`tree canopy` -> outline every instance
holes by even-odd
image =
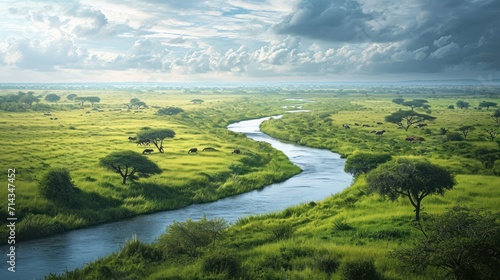
[[[466,108],[470,107],[469,106],[469,103],[464,101],[457,101],[456,103],[457,107],[461,109]]]
[[[494,214],[463,207],[456,206],[437,218],[433,218],[424,224],[424,231],[427,237],[421,239],[413,247],[397,249],[392,255],[401,261],[409,268],[413,270],[422,270],[429,266],[440,269],[451,275],[456,279],[496,279],[500,273],[500,259],[497,254],[500,250],[500,217],[498,213]]]
[[[410,107],[412,111],[416,108],[421,107],[426,109],[430,107],[427,103],[428,103],[428,101],[423,99],[415,99],[411,101],[403,101],[401,104],[401,105]]]
[[[496,107],[497,105],[497,103],[488,101],[482,101],[479,105],[479,107],[486,107],[487,111],[489,108],[490,107]]]
[[[175,115],[185,111],[181,108],[177,107],[168,107],[166,108],[162,108],[158,110],[156,114],[159,115]]]
[[[500,123],[500,109],[498,109],[491,115],[493,116],[491,116],[494,121],[498,124]]]
[[[414,111],[410,110],[397,110],[399,111],[393,113],[390,115],[385,117],[385,121],[396,124],[400,127],[404,128],[407,131],[413,124],[421,122],[427,120],[431,121],[436,119],[437,118],[430,115],[418,113]]]
[[[380,165],[369,173],[366,179],[369,190],[379,192],[382,196],[387,197],[392,201],[397,200],[399,196],[407,197],[412,205],[415,209],[415,220],[420,221],[421,201],[430,194],[444,194],[445,191],[453,188],[456,183],[453,174],[441,167],[424,160],[400,158]]]
[[[72,100],[70,101],[74,100],[77,96],[77,94],[68,94],[66,97],[67,100]]]
[[[45,100],[51,102],[56,102],[60,100],[60,96],[59,96],[56,94],[48,94],[45,96]]]
[[[167,138],[171,138],[175,137],[175,133],[173,130],[167,129],[152,129],[148,130],[145,130],[138,133],[138,142],[140,142],[144,140],[150,140],[157,148],[160,153],[164,153],[163,144],[163,140]]]
[[[114,152],[103,158],[101,158],[99,162],[101,166],[120,174],[122,178],[122,183],[126,184],[127,179],[132,178],[133,180],[135,173],[140,173],[147,176],[147,175],[158,174],[163,171],[153,162],[146,157],[136,152],[132,151],[120,151],[118,152]]]
[[[98,103],[100,102],[100,98],[96,96],[89,96],[87,97],[75,97],[74,100],[76,100],[80,102],[80,106],[81,105],[83,106],[85,102],[87,102],[91,103],[91,107],[92,105],[93,107],[94,103]]]
[[[360,174],[365,173],[375,168],[380,164],[391,160],[392,158],[390,154],[384,153],[374,153],[358,152],[348,157],[345,164],[344,171],[352,174],[356,176]]]

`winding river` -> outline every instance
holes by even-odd
[[[7,246],[1,246],[0,279],[39,279],[50,273],[60,274],[66,270],[72,270],[118,250],[135,233],[141,241],[152,242],[174,221],[183,221],[189,218],[196,220],[205,216],[209,218],[223,218],[229,222],[235,222],[240,218],[245,216],[280,211],[294,205],[312,201],[319,201],[348,187],[352,182],[352,176],[343,171],[345,160],[338,155],[328,151],[283,143],[261,132],[258,126],[270,117],[245,121],[230,125],[228,129],[237,132],[245,133],[249,138],[270,143],[273,147],[284,152],[294,164],[300,167],[303,172],[283,182],[270,185],[262,189],[204,204],[198,204],[177,210],[144,215],[125,220],[72,231],[54,236],[30,241],[20,242],[16,247],[16,273],[7,271]]]

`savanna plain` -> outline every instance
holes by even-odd
[[[153,243],[145,243],[132,236],[120,251],[75,270],[59,275],[48,275],[45,279],[495,279],[500,272],[500,145],[497,136],[500,131],[499,88],[473,85],[324,85],[165,87],[138,88],[103,86],[86,87],[52,86],[2,89],[0,95],[1,170],[16,169],[16,196],[19,241],[33,239],[66,231],[154,212],[181,208],[191,204],[208,202],[256,189],[284,180],[300,172],[284,155],[267,144],[254,141],[241,134],[227,131],[227,125],[237,121],[282,114],[283,118],[266,121],[261,126],[262,131],[282,141],[330,150],[347,159],[346,170],[356,176],[349,188],[324,200],[298,205],[280,212],[242,218],[232,225],[218,218],[175,222]],[[384,191],[373,186],[377,175],[403,162],[420,162],[429,167],[430,176],[420,176],[410,169],[410,191],[399,189]],[[433,167],[452,175],[453,185],[433,192],[417,184],[432,177]],[[2,201],[0,235],[7,236],[7,209]],[[410,197],[418,197],[424,188],[427,192],[417,209]],[[9,189],[1,188],[0,197],[8,198]],[[285,111],[303,110],[294,114]]]

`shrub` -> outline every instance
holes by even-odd
[[[41,195],[47,199],[59,204],[70,207],[74,207],[78,206],[77,199],[79,191],[74,185],[70,176],[69,171],[64,168],[52,168],[44,175],[39,183],[39,191]]]
[[[237,257],[232,254],[225,252],[216,251],[205,256],[202,262],[202,272],[209,274],[224,274],[230,279],[235,279],[240,274],[241,266],[241,261]]]
[[[370,279],[373,280],[377,279],[381,279],[380,275],[376,270],[373,260],[355,260],[353,261],[349,261],[344,263],[341,267],[341,279],[350,280]]]
[[[181,108],[177,107],[169,107],[167,108],[162,108],[158,110],[156,114],[161,116],[166,115],[175,115],[185,111]]]
[[[446,134],[446,140],[451,141],[463,141],[464,139],[463,135],[461,133],[455,132],[451,132]]]
[[[380,164],[390,161],[392,158],[390,154],[384,153],[372,153],[358,152],[348,157],[344,168],[345,171],[352,174],[356,176],[360,174],[365,173],[375,168]]]
[[[330,255],[325,255],[318,257],[316,260],[316,265],[318,269],[319,270],[328,274],[332,274],[332,273],[336,272],[340,265],[340,262],[338,258],[334,256]]]
[[[280,240],[287,239],[291,238],[293,234],[293,225],[283,223],[276,226],[272,229],[273,234],[276,239],[276,240]]]
[[[213,219],[209,220],[205,217],[198,221],[194,221],[189,219],[184,222],[175,222],[170,226],[168,227],[167,232],[160,236],[158,242],[159,246],[165,250],[167,254],[187,254],[193,256],[197,254],[199,249],[207,247],[214,244],[218,240],[222,238],[225,230],[228,226],[226,222],[222,219]]]

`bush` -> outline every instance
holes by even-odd
[[[293,226],[289,224],[280,224],[276,226],[272,229],[272,230],[274,237],[278,240],[288,239],[292,237],[293,233]]]
[[[340,264],[340,262],[338,258],[331,255],[323,255],[325,256],[318,257],[316,260],[316,265],[318,269],[319,270],[328,274],[331,274],[335,272],[339,268]]]
[[[463,141],[464,139],[463,135],[461,133],[455,132],[451,132],[446,134],[446,140],[451,141]]]
[[[63,206],[72,207],[78,207],[77,198],[79,191],[74,185],[70,175],[69,171],[64,168],[52,168],[44,175],[39,183],[39,191],[41,195],[47,199],[59,204]]]
[[[217,251],[207,255],[202,262],[202,269],[204,273],[211,274],[224,274],[230,279],[235,279],[240,274],[241,266],[241,262],[238,258],[231,254],[224,252]]]
[[[341,267],[341,279],[350,280],[370,279],[373,280],[377,279],[381,279],[380,275],[376,270],[373,260],[355,260],[353,261],[349,261],[344,263]]]
[[[349,156],[347,159],[344,169],[347,172],[352,174],[356,176],[360,174],[365,173],[375,168],[380,164],[390,161],[393,157],[389,154],[385,153],[370,153],[360,152]]]
[[[225,230],[228,226],[226,222],[222,219],[213,219],[209,220],[205,217],[198,221],[193,221],[189,219],[184,222],[175,222],[170,226],[168,228],[166,233],[160,236],[158,242],[159,246],[165,250],[167,254],[175,255],[178,254],[187,254],[193,256],[197,254],[199,249],[207,247],[214,244],[218,240],[222,238]]]
[[[185,111],[181,108],[177,107],[169,107],[167,108],[162,108],[158,110],[156,114],[161,116],[166,115],[175,115]]]

